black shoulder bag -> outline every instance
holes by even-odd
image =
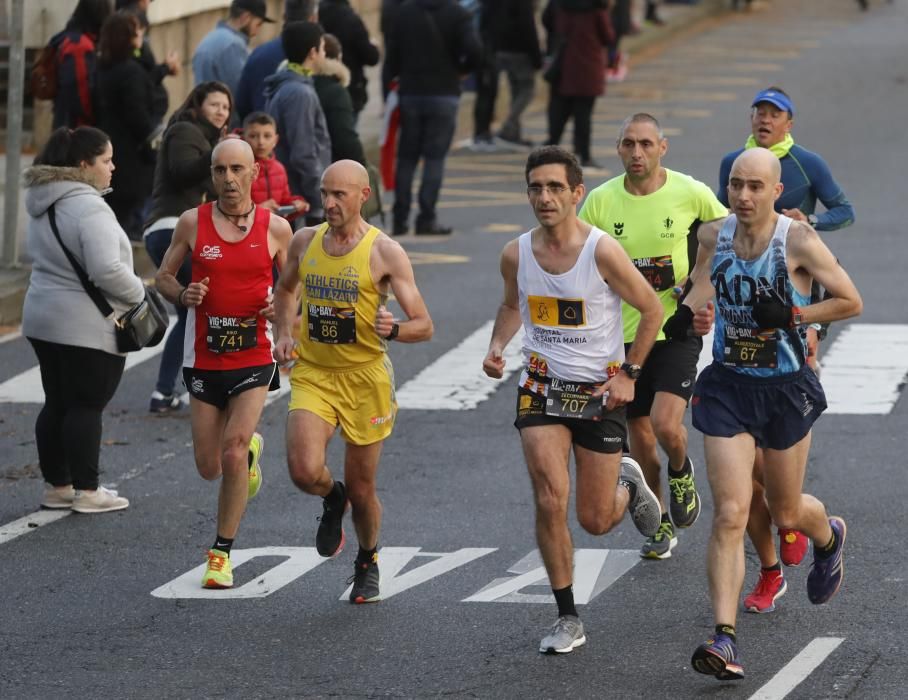
[[[115,320],[115,332],[119,352],[130,352],[157,345],[163,339],[169,324],[169,318],[164,299],[155,288],[145,285],[145,299]],[[47,212],[51,228],[60,245],[88,295],[105,318],[110,318],[115,312],[99,288],[90,280],[86,272],[63,242],[56,224],[55,213],[55,205],[52,204]]]

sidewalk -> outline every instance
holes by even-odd
[[[659,11],[664,24],[659,26],[641,22],[641,33],[624,37],[621,48],[630,58],[631,66],[638,55],[655,49],[675,36],[704,20],[730,11],[731,0],[701,0],[697,5],[661,3]],[[21,310],[29,274],[29,269],[25,246],[25,236],[27,217],[24,207],[24,192],[20,191],[19,228],[19,257],[22,267],[0,270],[0,325],[17,324],[21,319]],[[382,122],[379,68],[368,70],[370,99],[359,120],[360,135],[370,162],[378,163],[379,139]],[[474,93],[465,93],[461,99],[455,143],[472,137]],[[153,275],[154,269],[147,257],[143,244],[134,244],[136,270],[145,277]],[[548,85],[540,79],[534,103],[530,108],[542,109],[548,95]],[[5,178],[6,154],[0,154],[0,179]],[[23,169],[31,163],[32,155],[22,155]],[[3,203],[0,199],[0,222],[3,216]],[[632,68],[626,82],[633,82]]]

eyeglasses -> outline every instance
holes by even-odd
[[[558,196],[569,190],[574,189],[566,185],[559,183],[548,183],[550,184],[542,185],[535,184],[527,186],[527,193],[531,196],[539,196],[545,191],[553,195]]]

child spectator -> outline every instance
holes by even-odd
[[[243,138],[251,146],[260,169],[259,174],[252,187],[252,198],[254,203],[277,213],[280,207],[293,205],[296,209],[284,218],[291,220],[300,213],[304,213],[309,210],[309,204],[302,196],[291,194],[287,173],[284,167],[274,156],[274,150],[279,138],[274,118],[265,112],[256,111],[248,114],[243,123]]]

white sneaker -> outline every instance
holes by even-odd
[[[67,509],[72,507],[74,495],[74,490],[71,484],[65,487],[58,488],[49,483],[45,483],[44,494],[40,504],[42,508],[55,509]]]
[[[95,492],[79,490],[75,490],[72,506],[72,510],[80,513],[100,513],[124,509],[129,506],[129,502],[126,498],[118,496],[117,492],[100,486]]]

